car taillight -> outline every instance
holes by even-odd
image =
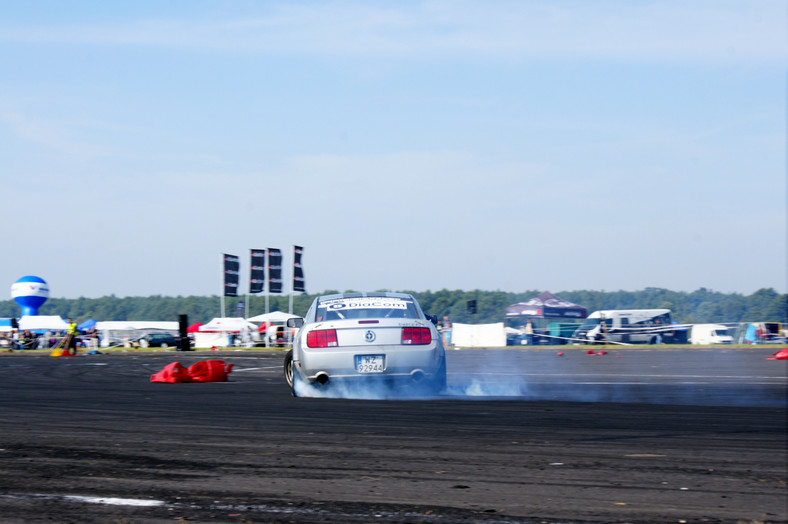
[[[430,344],[432,340],[430,329],[421,327],[404,327],[402,330],[401,343],[411,345],[423,345]]]
[[[328,330],[320,330],[310,331],[307,335],[307,346],[311,348],[317,348],[336,347],[338,346],[336,330],[332,329]]]

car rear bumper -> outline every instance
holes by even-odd
[[[407,378],[418,378],[420,374],[425,377],[431,377],[440,371],[442,362],[445,356],[438,346],[422,346],[370,347],[358,346],[352,348],[334,349],[326,348],[304,351],[299,360],[294,360],[294,369],[306,380],[310,382],[329,379],[353,379],[370,380],[376,377]],[[385,365],[382,372],[372,373],[360,373],[356,368],[356,355],[384,355]]]

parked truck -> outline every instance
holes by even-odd
[[[733,338],[729,333],[727,326],[719,324],[696,324],[691,327],[690,340],[691,344],[705,345],[710,344],[732,344]]]
[[[634,343],[647,344],[672,343],[674,333],[670,309],[633,309],[631,310],[606,310],[596,311],[589,315],[575,332],[573,337],[577,343]]]

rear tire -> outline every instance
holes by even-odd
[[[293,351],[291,350],[287,352],[284,361],[283,370],[285,379],[291,391],[291,393],[294,397],[297,396],[295,388],[295,376],[296,372],[293,367]]]
[[[442,360],[438,370],[434,376],[431,381],[431,388],[433,394],[438,395],[442,393],[446,390],[447,386],[447,372],[445,356]]]

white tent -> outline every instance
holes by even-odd
[[[506,346],[506,335],[503,323],[485,324],[461,324],[456,322],[452,324],[452,336],[451,341],[454,346],[459,347],[502,347]]]
[[[281,311],[276,311],[268,313],[259,315],[246,319],[251,322],[271,322],[286,323],[287,320],[291,318],[299,318],[297,315],[285,313]]]
[[[213,318],[210,322],[199,327],[199,332],[240,332],[244,329],[247,329],[251,331],[257,330],[257,326],[254,324],[242,318],[236,317],[227,317],[223,318]]]
[[[68,327],[66,322],[59,316],[24,316],[19,319],[19,330],[34,330],[65,331]]]
[[[96,323],[96,330],[101,331],[140,330],[163,330],[176,331],[179,329],[179,325],[177,321],[101,321]]]
[[[266,347],[277,344],[281,345],[286,338],[288,345],[292,340],[292,333],[285,326],[288,319],[293,318],[300,318],[298,315],[290,314],[279,311],[275,311],[265,314],[257,315],[246,320],[262,324],[266,324],[267,328],[265,332],[267,336],[264,337]]]
[[[222,318],[215,318],[206,324],[201,325],[197,332],[193,332],[194,347],[203,348],[216,346],[219,347],[228,347],[237,342],[236,334],[241,333],[245,331],[248,336],[248,341],[257,331],[257,326],[254,324],[242,318],[236,317],[226,317]]]
[[[192,334],[193,336],[193,346],[197,348],[226,347],[230,346],[230,338],[227,333],[219,332],[196,332]]]

